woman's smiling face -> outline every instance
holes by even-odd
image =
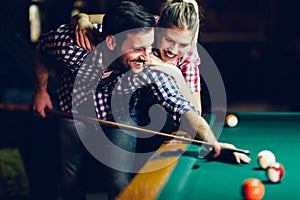
[[[191,30],[180,30],[176,27],[174,26],[169,27],[171,28],[165,29],[159,29],[158,33],[156,33],[157,35],[157,45],[161,55],[161,59],[165,62],[171,63],[179,57],[182,57],[186,52],[189,48],[192,42],[193,36],[193,34]]]

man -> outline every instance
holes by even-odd
[[[86,101],[85,97],[79,98],[75,98],[77,100],[76,108],[72,108],[73,85],[79,68],[83,61],[87,56],[89,52],[76,46],[73,37],[74,31],[73,27],[69,27],[64,25],[57,29],[46,34],[41,37],[35,55],[36,88],[33,101],[33,110],[37,112],[41,117],[46,117],[45,108],[52,108],[51,100],[47,90],[47,82],[49,75],[49,68],[45,64],[45,58],[55,58],[58,63],[56,67],[59,78],[58,97],[60,110],[66,112],[76,112],[75,109]],[[81,174],[82,162],[83,156],[85,149],[80,140],[77,132],[84,132],[86,129],[86,124],[80,121],[76,120],[61,119],[60,129],[61,141],[62,170],[62,179],[61,183],[62,199],[85,199],[85,193],[80,178]],[[124,1],[111,8],[108,12],[106,17],[107,25],[103,30],[104,33],[107,32],[114,34],[130,29],[146,27],[151,27],[155,24],[153,17],[146,13],[142,7],[132,2],[126,2]],[[140,59],[145,60],[148,55],[148,50],[153,42],[153,29],[149,28],[141,32],[142,43],[138,45],[140,49],[138,53]],[[109,52],[114,45],[113,37],[107,37],[106,39],[111,46],[107,46]],[[102,74],[104,67],[92,71],[97,75]],[[116,188],[117,192],[129,181],[127,179]],[[133,65],[138,71],[142,64],[137,64],[133,62]],[[130,42],[135,41],[135,37],[131,37]],[[128,45],[128,39],[126,44],[124,40],[124,46]],[[85,115],[85,113],[80,112],[80,114]]]

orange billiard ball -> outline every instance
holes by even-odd
[[[255,178],[250,178],[246,180],[243,183],[242,187],[242,191],[243,195],[246,200],[259,200],[263,198],[265,191],[264,185],[263,184],[259,179]]]
[[[237,126],[238,122],[238,120],[237,116],[233,114],[228,114],[230,115],[227,115],[225,119],[227,127],[228,126],[229,127],[233,127]]]

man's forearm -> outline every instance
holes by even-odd
[[[196,107],[198,108],[199,107],[198,104],[197,99],[196,99],[194,94],[193,96],[189,89],[186,82],[185,81],[182,75],[183,74],[179,74],[181,75],[173,76],[173,78],[175,81],[177,85],[179,90],[182,94],[184,96]]]
[[[211,144],[215,144],[217,141],[216,137],[215,136],[210,127],[204,118],[200,116],[195,112],[191,110],[183,114],[181,118],[181,123],[183,127],[190,135],[194,137],[196,136],[200,139],[207,142]]]
[[[193,93],[192,93],[196,101],[196,105],[200,112],[202,113],[201,97],[201,93],[199,92],[195,92]]]
[[[33,66],[34,64],[35,82],[35,90],[38,91],[46,91],[47,89],[48,80],[49,76],[49,72],[47,68],[44,64],[42,60],[43,60],[41,55],[38,49],[36,49],[34,55]]]

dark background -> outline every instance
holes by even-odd
[[[199,39],[200,44],[206,49],[220,70],[225,85],[229,109],[287,111],[300,111],[299,81],[300,63],[300,1],[282,0],[197,0],[205,12],[205,19]],[[42,31],[46,32],[69,20],[73,9],[78,9],[83,12],[90,13],[104,13],[107,7],[117,1],[113,0],[86,0],[79,4],[72,0],[38,0],[34,1],[24,0],[2,1],[0,16],[0,54],[1,58],[0,65],[0,141],[1,147],[16,146],[20,148],[30,180],[30,184],[34,194],[47,196],[51,197],[58,175],[59,164],[57,164],[58,150],[55,119],[51,118],[44,120],[35,118],[30,111],[30,104],[33,87],[33,75],[32,58],[35,45],[30,39],[29,6],[34,3],[41,9]],[[163,1],[159,0],[139,1],[152,13],[159,14],[159,9]],[[204,110],[209,110],[209,94],[202,82],[202,97]],[[96,184],[89,184],[95,187]]]
[[[300,18],[299,13],[300,5],[299,1],[259,0],[198,0],[199,5],[203,6],[205,19],[201,31],[199,42],[208,52],[217,65],[223,78],[227,94],[228,106],[233,109],[236,104],[256,105],[265,105],[272,110],[284,110],[295,111],[300,109],[299,103],[300,97],[298,90],[299,81],[298,76],[300,64],[299,58],[300,50]],[[2,2],[1,20],[0,25],[1,29],[0,42],[1,46],[0,79],[0,103],[10,102],[15,103],[29,103],[33,85],[32,56],[35,43],[30,42],[29,7],[32,3],[38,5],[41,11],[42,32],[47,32],[61,24],[69,21],[72,10],[77,9],[83,12],[92,13],[105,13],[106,8],[118,0],[85,0],[80,4],[74,0],[66,0],[62,1],[54,0],[37,0],[33,1],[25,0],[12,0]],[[163,0],[156,0],[148,1],[136,0],[145,6],[151,13],[158,14]],[[203,83],[202,97],[205,105],[207,100],[207,92]],[[249,109],[256,107],[252,105]]]

